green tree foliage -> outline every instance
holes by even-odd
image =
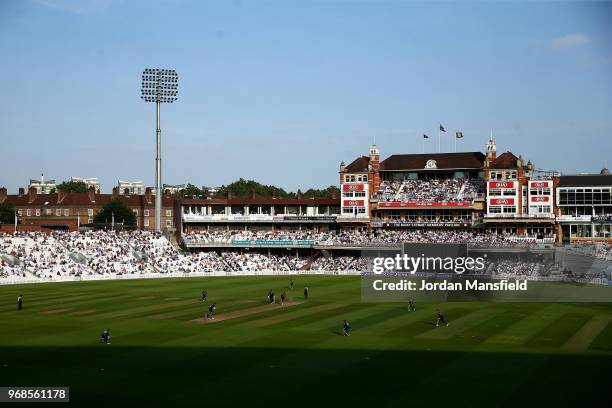
[[[112,214],[114,214],[114,219],[115,223],[123,223],[127,226],[134,226],[136,223],[136,219],[134,214],[130,208],[125,203],[118,199],[113,199],[103,207],[101,211],[96,215],[94,221],[97,223],[106,223],[110,224],[112,219]]]
[[[88,186],[87,188],[87,184],[81,181],[64,181],[56,187],[59,190],[61,190],[67,193],[83,193],[87,192]]]
[[[291,197],[295,194],[286,192],[284,189],[270,185],[264,185],[252,180],[246,180],[240,177],[240,179],[226,186],[225,185],[219,188],[217,195],[220,196],[227,196],[228,192],[232,192],[233,196],[239,197],[250,196],[254,192],[257,196],[268,197],[272,196],[285,197]]]
[[[203,190],[194,185],[189,183],[186,188],[181,190],[180,193],[181,195],[191,197],[195,195],[196,196],[202,195],[204,194]]]
[[[340,198],[340,190],[337,186],[331,185],[324,189],[312,189],[312,188],[308,190],[304,193],[304,197],[311,198],[309,197],[320,198]]]
[[[15,213],[15,209],[13,206],[2,204],[0,204],[0,224],[13,224],[14,222]]]
[[[252,180],[246,180],[242,178],[230,184],[220,187],[217,196],[224,197],[231,191],[234,197],[241,197],[250,196],[254,192],[257,196],[266,197],[275,196],[285,198],[291,198],[296,197],[296,193],[286,191],[282,188],[271,185],[265,185]],[[324,189],[309,189],[302,195],[307,198],[313,197],[316,198],[331,198],[335,195],[336,199],[340,197],[340,191],[338,187],[332,185]],[[301,193],[299,189],[297,193]]]

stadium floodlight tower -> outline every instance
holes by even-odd
[[[160,117],[160,107],[161,103],[172,103],[177,100],[178,76],[175,70],[165,69],[152,69],[148,68],[143,71],[142,78],[141,98],[146,102],[156,102],[156,184],[155,189],[156,193],[155,200],[155,231],[161,231],[161,211],[162,189],[161,162],[161,140]]]

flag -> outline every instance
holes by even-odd
[[[446,132],[446,131],[442,124],[439,125],[439,130],[442,132]]]
[[[456,138],[459,139],[464,137],[462,132],[456,132]]]
[[[426,139],[430,138],[429,137],[428,135],[424,134],[423,133],[423,138]]]

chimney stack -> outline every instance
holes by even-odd
[[[112,193],[112,198],[114,199],[118,198],[119,194],[119,189],[116,185],[114,188],[113,186]]]
[[[24,195],[25,193],[25,189],[22,187],[21,186],[18,190],[18,194],[20,197]]]
[[[89,199],[91,203],[93,203],[97,200],[95,198],[96,192],[95,188],[92,186],[90,186],[87,191],[87,194]]]
[[[1,203],[6,199],[7,195],[7,189],[5,187],[1,187],[0,190],[0,203]]]
[[[57,191],[58,199],[58,204],[61,203],[66,196],[67,194],[63,189],[59,189],[58,187]]]
[[[145,199],[148,205],[152,203],[152,191],[151,187],[147,187],[145,190]]]
[[[33,203],[37,196],[37,192],[35,187],[30,187],[28,191],[28,203]]]

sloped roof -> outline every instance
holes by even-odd
[[[502,154],[495,159],[492,163],[489,163],[489,168],[496,169],[518,169],[517,162],[519,158],[512,153],[508,151]]]
[[[458,153],[438,153],[416,154],[409,154],[393,155],[382,161],[380,169],[384,171],[415,170],[420,170],[425,169],[429,160],[435,160],[436,169],[480,169],[484,167],[485,154],[479,152],[462,152]]]
[[[357,172],[367,172],[368,170],[369,161],[369,157],[365,156],[361,156],[356,159],[348,165],[346,166],[345,171],[346,172],[350,173]]]
[[[91,205],[104,205],[113,199],[113,194],[95,194],[95,201],[90,200],[88,193],[67,193],[61,201],[59,193],[47,194],[37,194],[31,203],[30,198],[28,193],[22,195],[8,195],[2,203],[18,207],[23,206],[43,207],[44,206],[79,206],[83,207]],[[148,203],[144,195],[132,195],[128,196],[122,195],[116,197],[129,206],[135,207],[146,206],[154,206],[154,196],[151,197]],[[162,206],[168,207],[173,205],[174,197],[168,196],[162,197]]]
[[[577,175],[562,175],[559,180],[558,187],[585,186],[612,186],[612,175],[592,174],[581,174]]]

